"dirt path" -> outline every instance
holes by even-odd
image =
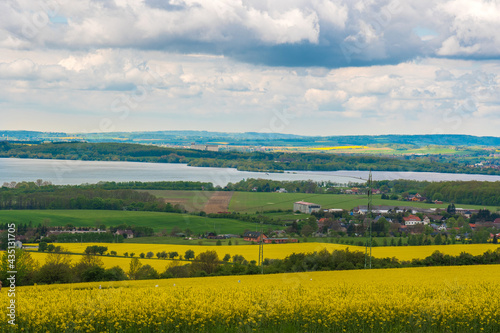
[[[210,213],[227,212],[229,208],[229,204],[234,192],[218,191],[220,192],[214,192],[212,196],[208,200],[203,209],[207,214]]]

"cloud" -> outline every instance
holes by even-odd
[[[500,4],[490,1],[443,0],[439,1],[424,0],[417,3],[409,3],[398,0],[349,1],[345,0],[286,0],[239,1],[221,0],[205,1],[187,0],[119,2],[91,0],[72,2],[66,0],[50,1],[44,7],[36,0],[26,0],[16,3],[9,1],[0,4],[0,30],[8,33],[0,36],[0,45],[29,48],[46,47],[73,50],[88,50],[98,48],[119,48],[187,53],[206,53],[222,55],[246,62],[271,66],[321,66],[333,68],[382,64],[396,64],[420,57],[442,57],[472,59],[500,58],[500,38],[497,32],[500,27]]]

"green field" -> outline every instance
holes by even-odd
[[[229,206],[230,211],[251,213],[260,212],[264,212],[270,210],[288,210],[293,209],[293,203],[297,201],[305,201],[320,204],[324,209],[337,208],[349,210],[360,205],[367,205],[367,196],[363,195],[324,194],[285,193],[264,192],[235,192]],[[440,205],[417,202],[390,200],[382,200],[379,195],[374,195],[372,201],[373,205],[408,206],[423,208],[447,208],[448,202]],[[477,209],[486,208],[492,211],[496,211],[497,207],[456,204],[456,207],[471,209]]]
[[[45,223],[50,226],[64,226],[69,223],[77,227],[95,227],[102,224],[106,225],[107,227],[122,224],[150,227],[156,232],[164,230],[168,232],[175,226],[183,230],[188,228],[195,233],[202,233],[214,231],[221,233],[242,234],[246,229],[255,230],[256,223],[245,222],[232,219],[211,219],[204,217],[181,214],[154,212],[88,210],[0,210],[0,221],[9,223],[13,222],[18,223],[27,223],[32,222],[33,226]],[[280,228],[280,226],[273,226],[273,228]]]

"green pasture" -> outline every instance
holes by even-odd
[[[4,223],[27,223],[31,222],[34,227],[40,224],[46,224],[49,226],[64,226],[68,224],[72,224],[76,227],[95,227],[103,224],[107,226],[116,226],[122,224],[127,224],[133,226],[141,226],[153,228],[155,232],[165,230],[169,233],[173,227],[176,226],[183,230],[188,228],[195,233],[202,233],[215,231],[219,233],[241,234],[246,230],[254,230],[257,224],[231,219],[213,219],[185,214],[181,214],[154,212],[118,211],[92,210],[0,210],[0,220]],[[280,228],[280,226],[273,226],[273,228]]]

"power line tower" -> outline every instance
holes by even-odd
[[[263,274],[263,267],[264,257],[263,244],[264,246],[263,239],[263,227],[261,226],[260,234],[259,249],[259,256],[258,263],[261,268],[261,274]],[[262,222],[261,223],[262,225]]]
[[[365,245],[365,269],[367,268],[371,269],[372,265],[372,223],[371,219],[372,203],[372,177],[371,170],[369,174],[368,185],[368,199],[367,214],[369,226],[369,237],[366,242]],[[368,246],[369,248],[369,258],[368,255]]]

